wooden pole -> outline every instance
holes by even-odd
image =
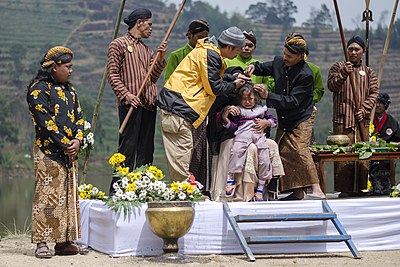
[[[149,78],[157,62],[161,52],[157,52],[157,53],[141,85],[138,91],[137,96],[138,97],[140,97]],[[186,0],[183,0],[172,22],[162,42],[163,43],[167,41],[179,17],[180,13],[181,13],[186,2]],[[126,116],[123,121],[119,130],[119,133],[122,134],[129,120],[131,115],[134,110],[135,109],[131,106]]]
[[[106,67],[105,66],[99,90],[96,104],[94,110],[91,125],[91,129],[94,135],[95,132],[97,121],[100,105],[102,101],[107,75],[106,71]],[[126,0],[122,0],[120,6],[116,23],[115,24],[112,39],[113,40],[117,37],[122,16]],[[87,176],[88,164],[90,156],[90,150],[87,150],[85,154],[85,159],[83,167],[82,177],[81,184],[85,183],[86,177]]]
[[[390,40],[390,38],[394,23],[396,15],[397,8],[398,6],[399,0],[396,0],[395,3],[393,10],[391,19],[386,38],[383,52],[380,63],[378,73],[378,88],[380,88],[380,83],[382,78],[383,72],[384,62],[386,57],[389,44]]]
[[[393,10],[392,15],[387,34],[384,47],[383,52],[380,63],[378,71],[378,88],[380,89],[381,80],[383,75],[384,62],[386,57],[390,39],[391,34],[395,19],[399,0],[396,0],[395,3]],[[370,120],[373,122],[375,111],[375,107],[374,107],[371,112]]]
[[[372,16],[372,11],[370,10],[369,9],[370,0],[365,0],[366,5],[366,9],[363,13],[362,23],[363,22],[365,21],[366,27],[365,37],[366,41],[366,52],[365,50],[366,58],[366,65],[369,66],[369,22],[372,21],[373,21]]]
[[[337,0],[333,0],[339,29],[342,43],[342,45],[345,56],[346,61],[349,62],[350,60],[348,53],[345,39],[341,21]],[[349,74],[351,88],[354,99],[355,105],[355,114],[360,108],[359,101],[356,93],[356,89],[354,77],[353,72]],[[358,121],[358,124],[360,132],[361,141],[366,141],[368,140],[364,140],[364,136],[368,136],[368,133],[365,133],[366,128],[363,125],[362,121]]]
[[[350,60],[348,53],[341,21],[337,0],[333,0],[337,19],[341,38],[343,50],[345,55],[346,61],[347,62],[351,61]],[[356,88],[353,73],[355,72],[353,72],[349,74],[349,75],[352,92],[354,98],[355,106],[355,114],[359,109],[360,107],[357,95],[356,94]],[[358,182],[359,184],[358,170],[357,164],[355,161],[354,166],[354,172],[353,191],[358,191]],[[363,125],[362,121],[358,121],[358,125],[360,133],[361,141],[365,141],[363,136],[368,136],[368,133],[365,133],[365,128]],[[357,131],[355,131],[354,137],[356,142]]]

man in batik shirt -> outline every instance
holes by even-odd
[[[365,43],[362,38],[358,36],[354,36],[348,41],[347,46],[350,62],[337,62],[330,68],[327,82],[328,88],[333,94],[333,133],[347,135],[350,139],[350,144],[363,141],[368,141],[368,137],[371,110],[375,106],[379,91],[376,73],[369,67],[362,64],[362,57],[365,52]],[[336,162],[334,165],[334,190],[340,192],[357,192],[367,188],[367,179],[368,169],[367,162],[353,162]],[[357,95],[353,95],[350,75],[354,76],[353,77],[355,85],[354,91]],[[356,101],[360,106],[356,107]],[[363,129],[360,131],[360,124]]]

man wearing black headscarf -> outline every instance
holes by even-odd
[[[383,140],[387,142],[400,142],[400,130],[398,121],[390,114],[386,112],[391,102],[388,93],[379,93],[377,101],[376,106],[373,122],[374,128],[374,134],[378,139]],[[391,180],[391,171],[393,172],[396,170],[391,170],[390,166],[391,166],[390,161],[370,161],[369,173],[371,185],[370,192],[375,195],[389,195],[391,190],[391,186],[395,184],[395,180]],[[394,163],[391,164],[394,166]]]
[[[158,49],[160,55],[143,90],[142,94],[138,97],[139,89],[142,85],[152,63],[155,57],[154,53],[142,40],[150,37],[152,30],[152,14],[149,9],[141,8],[133,10],[133,12],[123,20],[128,26],[128,31],[125,35],[114,40],[109,44],[107,59],[107,78],[116,96],[118,105],[120,126],[124,120],[131,106],[134,110],[125,128],[124,133],[120,134],[118,152],[124,154],[126,157],[125,165],[130,167],[131,172],[135,168],[147,164],[151,164],[153,160],[156,111],[155,101],[157,94],[156,83],[166,65],[165,58],[165,54],[167,46],[165,42],[160,45]],[[111,194],[113,190],[112,184],[115,180],[114,178],[109,189]]]
[[[368,141],[368,131],[371,111],[375,105],[379,90],[377,77],[372,69],[362,63],[362,57],[365,52],[365,43],[361,37],[357,36],[353,36],[347,43],[348,54],[350,59],[348,62],[341,61],[333,64],[329,71],[327,84],[329,89],[333,94],[333,133],[347,135],[350,139],[350,144],[362,141]],[[350,192],[359,192],[363,189],[367,188],[367,181],[368,167],[366,162],[334,162],[334,187],[335,191],[341,192],[345,195]],[[357,95],[353,95],[350,75],[354,77],[355,86],[354,90]],[[364,132],[359,129],[360,123],[364,128]],[[359,107],[354,106],[357,99]],[[355,176],[358,172],[358,177]]]

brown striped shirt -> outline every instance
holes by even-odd
[[[333,65],[329,71],[327,84],[330,91],[333,92],[333,122],[336,123],[344,124],[345,128],[355,128],[356,123],[355,114],[356,110],[355,101],[352,91],[350,78],[345,69],[345,62],[338,62]],[[360,65],[358,66],[354,66],[354,70],[352,74],[355,82],[355,90],[357,99],[364,116],[364,124],[368,126],[370,117],[371,111],[375,105],[379,91],[377,77],[372,69],[364,65]]]
[[[108,49],[107,60],[107,78],[117,98],[118,106],[125,105],[129,103],[124,99],[128,93],[137,94],[143,82],[155,56],[153,51],[139,39],[135,39],[128,31],[124,36],[119,37],[111,42]],[[150,109],[154,109],[157,92],[156,82],[160,76],[166,64],[165,60],[161,61],[159,60],[155,65],[149,80],[145,86],[141,95],[141,105],[145,108]]]

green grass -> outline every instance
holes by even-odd
[[[0,222],[0,224],[3,228],[2,232],[1,230],[0,233],[0,237],[9,238],[15,238],[26,237],[31,235],[31,223],[28,223],[28,219],[30,218],[26,218],[25,222],[22,228],[23,229],[18,229],[18,227],[16,225],[15,218],[14,221],[13,219],[14,223],[11,229],[4,224],[5,223]]]

